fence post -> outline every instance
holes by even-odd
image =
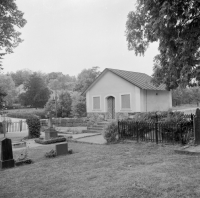
[[[20,126],[20,133],[22,130],[22,120],[19,122]]]
[[[118,121],[118,134],[120,139],[121,139],[120,128],[119,123],[120,125],[119,119]]]
[[[156,119],[155,126],[155,132],[156,140],[156,144],[158,144],[158,123]]]
[[[139,135],[138,124],[140,123],[136,122],[136,130],[137,138],[137,142],[139,142]]]
[[[198,107],[196,110],[196,115],[194,119],[194,130],[195,144],[199,145],[200,143],[200,111]]]

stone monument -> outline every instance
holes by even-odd
[[[48,127],[44,132],[45,132],[45,140],[48,140],[52,138],[58,137],[58,133],[53,127],[52,120],[52,116],[51,111],[49,114]]]
[[[5,138],[1,141],[1,154],[0,167],[1,169],[14,167],[15,166],[15,162],[13,158],[12,143],[11,139]]]

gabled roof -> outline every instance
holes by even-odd
[[[120,70],[114,69],[106,68],[98,77],[82,94],[86,93],[87,91],[93,87],[96,83],[103,75],[105,73],[108,71],[110,71],[120,77],[134,85],[142,89],[147,90],[166,90],[165,87],[167,87],[163,84],[162,84],[158,87],[157,87],[151,83],[152,77],[148,76],[147,74],[135,72],[129,71]]]

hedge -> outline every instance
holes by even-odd
[[[42,138],[35,139],[35,142],[41,144],[51,144],[61,142],[65,142],[67,139],[66,138],[62,136],[58,136],[58,137],[47,140],[46,140]]]
[[[39,118],[35,116],[33,116],[26,119],[26,121],[28,126],[29,134],[29,138],[36,138],[40,137],[40,130],[41,126]]]
[[[16,113],[15,111],[9,112],[8,111],[7,116],[13,118],[17,118],[26,119],[33,116],[34,115],[38,116],[41,120],[42,119],[46,118],[46,112],[45,114],[44,110],[34,110],[30,111],[20,110],[16,110]]]

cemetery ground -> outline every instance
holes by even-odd
[[[76,198],[81,197],[144,197],[152,198],[161,197],[178,197],[182,198],[187,197],[193,198],[200,197],[200,156],[177,154],[173,150],[179,146],[169,145],[157,145],[154,143],[138,143],[134,141],[128,141],[116,144],[106,145],[95,145],[69,142],[69,149],[73,149],[73,154],[51,158],[45,158],[43,154],[55,148],[55,145],[47,145],[34,148],[28,150],[28,155],[34,162],[33,164],[21,166],[0,171],[0,197],[8,198],[13,197],[26,197],[30,198],[41,197],[72,197]],[[20,154],[20,149],[14,152],[14,158]]]

